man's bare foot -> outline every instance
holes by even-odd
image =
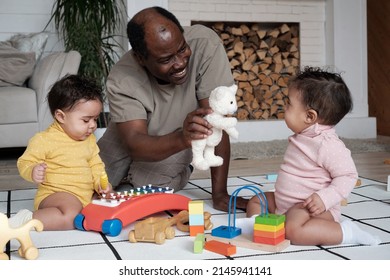
[[[219,195],[214,195],[212,196],[214,209],[222,211],[228,212],[229,206],[230,195],[226,194],[217,194]],[[237,197],[236,202],[236,209],[240,209],[245,211],[247,206],[248,201],[249,200],[241,197]],[[234,211],[234,197],[232,200],[232,207],[231,211]]]

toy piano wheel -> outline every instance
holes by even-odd
[[[135,238],[135,231],[133,230],[132,229],[129,233],[129,241],[132,243],[136,243],[137,241]]]
[[[165,233],[163,232],[157,232],[155,235],[155,243],[158,244],[163,244],[165,241]]]
[[[83,224],[85,217],[83,214],[78,214],[74,219],[74,224],[75,228],[79,230],[83,230],[83,231],[85,230],[83,226]]]
[[[167,227],[165,230],[166,239],[171,239],[175,237],[175,231],[173,227]]]
[[[111,220],[105,220],[102,225],[102,231],[105,235],[114,236],[118,236],[122,229],[122,222],[118,219],[113,219]]]

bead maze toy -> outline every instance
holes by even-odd
[[[278,252],[283,250],[290,245],[290,241],[285,238],[285,232],[284,227],[285,215],[268,214],[268,202],[263,192],[257,187],[248,185],[236,189],[232,194],[229,201],[228,222],[228,226],[221,226],[212,230],[211,234],[206,234],[206,241],[215,240],[229,243],[237,246],[246,248],[272,252]],[[254,236],[241,235],[241,228],[236,227],[235,223],[236,217],[236,201],[238,193],[244,189],[248,189],[255,193],[260,201],[261,209],[260,215],[255,218],[254,231]],[[234,205],[233,224],[232,222],[231,211],[233,198],[234,200]],[[260,195],[262,196],[264,203],[262,201]]]
[[[32,260],[37,258],[39,254],[37,249],[34,245],[30,236],[30,231],[33,227],[34,229],[39,232],[43,230],[43,224],[39,220],[33,219],[27,222],[19,227],[15,228],[10,227],[9,225],[7,216],[0,212],[0,248],[4,248],[10,239],[16,239],[19,241],[20,245],[18,252],[20,256],[28,260]],[[9,260],[9,256],[5,253],[3,251],[0,255],[0,260]]]
[[[182,195],[173,193],[173,189],[166,187],[157,187],[149,185],[141,187],[120,193],[121,192],[107,194],[103,194],[99,199],[95,199],[89,204],[75,217],[74,222],[75,228],[80,230],[95,231],[111,236],[118,236],[123,227],[128,225],[133,222],[152,214],[167,210],[184,210],[188,209],[189,198]]]

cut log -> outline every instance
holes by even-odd
[[[235,115],[239,120],[259,119],[283,119],[285,106],[288,94],[288,82],[291,76],[295,75],[300,66],[299,39],[299,25],[292,23],[285,23],[269,25],[260,23],[240,23],[242,24],[218,22],[210,26],[220,37],[223,42],[230,63],[230,67],[234,78],[238,86],[236,97],[239,109]]]

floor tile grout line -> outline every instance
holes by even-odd
[[[345,260],[350,260],[350,259],[344,256],[343,255],[332,251],[331,248],[327,248],[322,246],[318,246],[318,247],[327,252],[333,255],[339,256],[341,258]],[[338,247],[333,247],[336,248],[340,248]]]
[[[360,178],[372,181],[384,184],[387,184],[387,182],[383,182],[378,180],[367,178],[368,177],[359,176],[359,178]]]
[[[113,245],[110,241],[105,234],[100,232],[100,235],[105,242],[107,246],[108,246],[110,250],[113,254],[115,256],[116,260],[122,260],[121,256],[120,255]]]
[[[358,220],[356,221],[367,226],[369,226],[378,230],[382,231],[386,233],[390,233],[390,231],[374,225],[367,223],[361,220]]]
[[[379,199],[375,198],[365,195],[354,192],[351,192],[355,195],[365,198],[370,199],[371,201],[384,203],[387,204],[389,203],[387,202],[383,201],[387,199]],[[369,201],[366,200],[364,201],[357,202],[353,202],[350,204],[359,203],[365,203]]]

